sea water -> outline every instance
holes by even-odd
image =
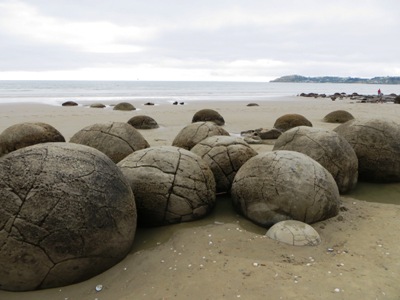
[[[286,96],[295,96],[301,93],[317,93],[330,95],[336,92],[350,94],[354,93],[371,95],[376,94],[379,88],[385,94],[395,93],[400,95],[400,85],[351,84],[315,83],[283,83],[261,82],[219,82],[167,81],[0,81],[0,103],[43,103],[53,105],[59,105],[66,101],[74,101],[79,103],[90,102],[100,102],[104,103],[120,101],[141,101],[159,103],[167,102],[216,101],[247,101],[252,102],[269,101]]]

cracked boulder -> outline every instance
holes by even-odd
[[[328,170],[334,178],[338,186],[340,193],[344,193],[348,192],[356,186],[358,178],[358,160],[355,151],[345,138],[333,131],[324,129],[301,126],[289,130],[283,133],[276,141],[272,150],[287,150],[300,152],[307,155],[315,160]]]
[[[400,182],[400,124],[392,121],[388,121],[381,119],[368,119],[362,120],[354,119],[338,126],[333,130],[341,136],[345,138],[354,149],[359,161],[359,173],[360,179],[373,182]]]
[[[34,123],[26,122],[13,125],[4,130],[0,135],[0,157],[6,154],[21,148],[41,143],[52,142],[65,142],[65,140],[61,133],[49,124],[38,122]]]
[[[278,151],[261,153],[247,161],[236,174],[232,186],[231,193],[234,206],[241,214],[260,226],[269,227],[278,222],[285,220],[297,220],[308,224],[327,219],[339,214],[340,198],[338,188],[331,174],[317,162],[304,154],[293,151],[278,150]]]
[[[208,122],[213,122],[217,125],[222,126],[225,124],[224,118],[216,111],[212,109],[204,109],[197,111],[194,115],[192,119],[192,123],[199,122],[205,122],[210,121]]]
[[[137,129],[152,129],[159,128],[159,126],[157,122],[152,118],[148,116],[142,115],[137,115],[128,120],[128,122],[127,123]]]
[[[354,116],[350,113],[344,110],[336,110],[326,115],[323,119],[324,122],[333,123],[344,123],[350,120],[354,119]]]
[[[298,126],[307,126],[312,127],[312,123],[307,119],[303,116],[299,114],[285,114],[277,119],[274,124],[274,127],[282,132]]]
[[[172,142],[172,146],[180,147],[189,150],[195,146],[198,143],[208,137],[218,135],[222,135],[229,136],[229,134],[226,130],[212,122],[197,122],[186,126],[180,131]]]
[[[130,250],[136,230],[136,211],[133,193],[126,179],[117,167],[107,156],[95,149],[81,145],[65,143],[47,143],[32,146],[17,150],[0,159],[0,289],[15,291],[23,291],[64,286],[85,280],[100,273],[114,265],[127,255]]]
[[[148,143],[140,132],[127,123],[117,122],[111,123],[99,123],[86,127],[74,134],[70,140],[71,143],[81,144],[95,148],[104,153],[116,163],[135,151],[150,147]]]
[[[229,192],[234,178],[237,172],[246,161],[258,153],[246,143],[243,139],[229,136],[213,136],[207,138],[200,142],[191,149],[191,151],[200,156],[210,167],[214,175],[216,183],[216,188],[218,193],[222,193]]]
[[[199,156],[185,149],[169,146],[158,146],[134,152],[118,163],[117,165],[128,180],[135,196],[138,214],[138,226],[156,226],[190,221],[198,219],[206,215],[214,206],[216,197],[215,192],[215,181],[212,172],[209,167]]]

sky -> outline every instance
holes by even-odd
[[[400,17],[400,1],[396,0],[245,0],[205,0],[199,1],[177,0],[0,0],[0,80],[158,80],[251,81],[264,82],[286,75],[359,77],[368,78],[376,76],[400,76]]]

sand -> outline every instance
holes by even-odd
[[[84,282],[69,286],[32,292],[12,292],[0,291],[0,299],[20,300],[29,299],[61,300],[86,299],[98,300],[115,299],[400,299],[400,205],[366,202],[361,196],[357,199],[342,195],[343,206],[339,216],[312,225],[320,234],[322,241],[320,245],[313,247],[299,247],[283,244],[265,237],[266,229],[256,226],[235,213],[228,196],[218,197],[217,206],[211,215],[199,221],[155,228],[138,230],[132,252],[117,265],[99,275]],[[194,113],[203,108],[210,108],[219,111],[226,121],[225,129],[233,135],[239,135],[241,131],[259,128],[271,128],[277,118],[286,113],[299,113],[311,121],[314,127],[333,129],[338,125],[325,123],[321,120],[326,114],[339,109],[347,110],[357,118],[368,118],[375,117],[400,122],[400,105],[389,104],[359,103],[349,100],[312,99],[296,97],[287,97],[268,102],[259,102],[259,106],[247,107],[245,102],[191,102],[184,105],[161,104],[153,106],[132,102],[139,110],[128,112],[114,111],[110,108],[66,107],[37,104],[0,105],[0,132],[12,125],[22,122],[42,122],[49,123],[61,132],[68,141],[75,132],[86,126],[96,123],[114,121],[125,122],[134,115],[149,115],[160,124],[160,129],[140,130],[151,146],[170,145],[178,132],[190,122]],[[252,145],[257,152],[272,151],[273,141],[262,145]],[[101,291],[96,291],[96,285],[102,285]]]

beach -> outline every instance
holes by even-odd
[[[214,210],[210,215],[199,221],[155,228],[138,230],[132,251],[125,259],[110,269],[86,281],[65,287],[29,292],[14,292],[0,291],[0,299],[20,300],[35,299],[53,300],[94,299],[102,300],[115,299],[400,299],[400,245],[399,241],[400,223],[400,205],[363,201],[366,199],[343,195],[341,211],[338,216],[311,225],[321,236],[322,244],[312,247],[299,247],[283,244],[265,237],[266,230],[237,215],[231,205],[229,196],[219,196]],[[144,101],[130,101],[138,109],[134,111],[114,111],[111,105],[103,109],[88,107],[87,102],[79,106],[69,107],[32,103],[0,104],[0,132],[12,125],[23,122],[43,122],[52,125],[68,140],[79,130],[89,125],[107,122],[126,122],[135,115],[147,115],[156,120],[161,128],[148,130],[139,130],[151,146],[171,145],[174,138],[183,127],[191,123],[193,115],[200,109],[209,108],[218,111],[225,119],[224,129],[234,136],[239,136],[242,131],[260,128],[272,128],[276,119],[285,114],[292,113],[300,114],[310,120],[314,127],[332,129],[339,125],[322,121],[323,117],[334,110],[346,110],[356,118],[379,118],[400,123],[400,106],[392,103],[359,103],[353,100],[312,99],[293,96],[258,102],[259,106],[246,106],[251,101],[192,101],[176,105],[166,102],[155,105],[144,105]],[[251,145],[258,153],[273,150],[273,139],[264,143]],[[395,184],[393,189],[398,190],[400,184]],[[101,285],[100,291],[96,291],[97,285]],[[382,203],[386,195],[382,194]]]

